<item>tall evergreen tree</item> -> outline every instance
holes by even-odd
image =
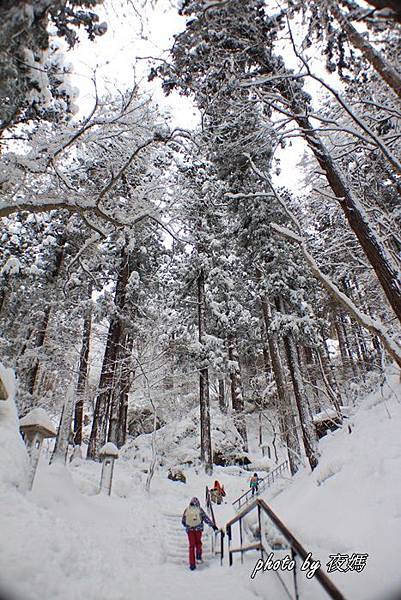
[[[213,112],[223,118],[226,105],[225,96],[233,99],[234,93],[243,98],[244,89],[260,88],[266,111],[277,108],[296,122],[304,138],[326,176],[328,182],[351,228],[355,234],[369,262],[372,266],[388,300],[399,320],[401,320],[401,287],[398,281],[398,275],[392,259],[355,194],[348,188],[343,174],[336,164],[309,118],[310,97],[303,90],[298,78],[285,68],[283,60],[274,53],[274,40],[277,34],[278,21],[283,20],[283,14],[268,16],[265,12],[264,3],[257,0],[249,0],[242,2],[235,0],[213,5],[205,11],[200,2],[189,0],[183,3],[182,13],[194,17],[189,22],[185,31],[177,36],[172,51],[174,66],[172,70],[162,66],[159,71],[164,72],[164,87],[167,92],[174,87],[195,95],[199,108],[212,119]],[[399,162],[396,157],[390,155],[377,137],[371,136],[389,159],[393,170]],[[348,112],[362,130],[370,135],[370,131],[352,109]],[[247,160],[242,151],[242,161]]]

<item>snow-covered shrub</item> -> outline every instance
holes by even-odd
[[[134,408],[130,409],[128,419],[128,428],[129,434],[135,437],[144,433],[147,434],[152,432],[154,427],[154,413],[150,408],[144,407],[142,408]],[[160,429],[161,426],[165,424],[164,420],[161,417],[157,416],[156,423],[156,430]]]
[[[185,415],[178,418],[170,418],[170,422],[159,429],[156,433],[157,461],[160,467],[180,467],[198,464],[200,459],[200,441],[199,408],[195,407]],[[243,441],[230,417],[212,409],[211,414],[212,432],[211,430],[213,453],[219,464],[229,465],[238,464],[242,461],[246,463],[250,462],[242,448]],[[133,460],[138,466],[147,466],[152,456],[151,444],[152,433],[139,435],[130,441],[121,449],[120,458],[127,460]]]

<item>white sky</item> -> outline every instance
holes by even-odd
[[[77,102],[80,108],[79,117],[89,112],[93,104],[94,90],[91,80],[95,69],[99,92],[120,90],[132,87],[135,81],[140,84],[141,88],[150,92],[155,102],[170,113],[172,126],[192,129],[199,123],[199,116],[191,100],[174,93],[167,98],[162,93],[160,80],[148,83],[149,61],[139,57],[166,57],[173,42],[173,36],[185,28],[186,19],[179,16],[171,0],[158,0],[153,8],[151,0],[144,2],[136,1],[136,6],[146,3],[146,9],[140,9],[144,17],[142,24],[132,5],[126,0],[105,0],[104,5],[96,9],[101,19],[108,23],[108,32],[91,43],[83,31],[80,36],[82,42],[73,50],[68,53],[68,58],[74,65],[75,74],[73,78],[74,85],[80,89],[80,95]],[[295,192],[300,192],[303,182],[301,168],[297,166],[305,148],[304,142],[299,138],[293,138],[289,146],[277,153],[281,160],[281,175],[275,178],[276,183],[290,188]],[[280,50],[284,55],[287,67],[296,68],[297,61],[287,42],[282,42]],[[313,62],[314,71],[327,78],[320,54]],[[319,86],[314,82],[308,81],[307,90],[315,96],[319,93]]]
[[[150,92],[156,103],[171,113],[172,125],[191,129],[198,123],[198,115],[190,100],[174,94],[167,99],[162,92],[160,79],[149,84],[147,80],[149,69],[149,61],[139,59],[148,56],[157,57],[166,56],[173,42],[173,35],[185,28],[185,18],[179,16],[168,0],[159,0],[153,9],[148,0],[145,20],[141,23],[133,7],[128,4],[124,9],[119,4],[119,0],[106,0],[103,6],[96,9],[101,19],[108,23],[108,32],[91,43],[83,31],[80,36],[81,42],[74,50],[68,53],[69,60],[73,63],[75,74],[73,81],[80,91],[78,102],[81,116],[90,110],[94,98],[92,78],[94,69],[100,91],[132,88],[135,81],[140,84],[141,88]]]

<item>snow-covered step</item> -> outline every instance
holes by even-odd
[[[177,553],[170,552],[168,553],[168,557],[171,559],[177,559],[186,561],[188,558],[188,550],[187,552]]]
[[[164,556],[165,560],[178,564],[187,564],[188,560],[188,541],[187,536],[181,522],[182,515],[175,513],[166,513],[161,513],[161,522],[164,533],[163,539],[164,551]],[[203,537],[203,558],[207,560],[211,558],[212,556],[210,544],[210,539],[207,532]]]

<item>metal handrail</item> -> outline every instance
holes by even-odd
[[[233,565],[233,554],[237,552],[241,552],[241,562],[243,562],[243,553],[252,549],[250,546],[243,546],[242,525],[242,519],[257,507],[260,536],[260,548],[254,548],[261,551],[263,561],[263,554],[268,554],[262,542],[261,525],[261,512],[264,512],[277,528],[288,543],[291,550],[291,555],[294,560],[297,555],[304,561],[310,555],[301,544],[268,505],[264,500],[258,498],[253,503],[248,506],[226,524],[226,529],[228,540],[229,566]],[[332,600],[345,600],[344,596],[319,566],[315,573],[316,578]],[[232,530],[232,526],[239,521],[240,543],[240,549],[231,550]],[[294,584],[295,598],[299,598],[296,572],[294,569]],[[287,587],[281,577],[280,580],[288,595],[290,595]],[[273,572],[278,575],[276,571]]]
[[[274,477],[280,475],[280,473],[287,469],[289,470],[289,462],[287,458],[285,461],[284,461],[274,469],[268,473],[265,477],[259,479],[259,487],[258,494],[265,489],[267,485],[274,482]],[[246,504],[249,499],[248,497],[252,495],[252,488],[244,493],[232,503],[232,504],[236,510],[241,507],[241,502],[245,497],[245,500],[242,504]],[[238,507],[235,505],[238,504]]]

